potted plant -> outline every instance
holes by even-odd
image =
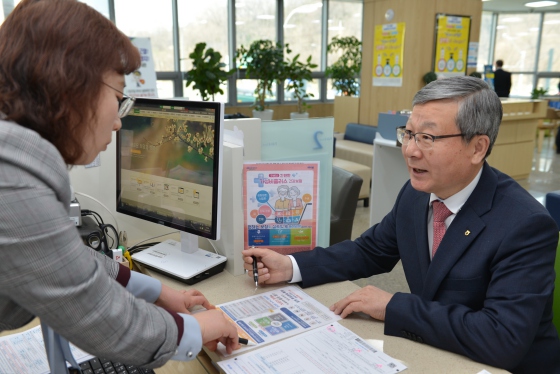
[[[217,93],[223,94],[224,93],[220,86],[223,82],[227,81],[229,76],[233,74],[236,70],[235,68],[228,71],[222,69],[227,65],[221,61],[221,53],[211,48],[206,49],[206,43],[196,43],[195,50],[188,55],[192,60],[193,68],[185,73],[186,83],[186,88],[194,83],[193,88],[199,91],[203,101],[207,101],[211,98],[214,102],[214,98]]]
[[[362,60],[361,55],[361,48],[362,44],[357,38],[353,37],[334,37],[327,47],[328,53],[335,53],[340,52],[340,57],[330,66],[325,71],[326,76],[333,79],[333,87],[344,96],[357,96],[359,93],[359,75],[361,71]]]
[[[548,90],[549,89],[541,88],[534,88],[531,93],[531,99],[538,99],[547,94]]]
[[[431,71],[424,74],[423,78],[422,78],[425,85],[426,85],[438,79],[438,78],[437,74],[433,71]]]
[[[248,49],[242,45],[236,52],[236,57],[239,62],[240,69],[246,68],[246,78],[257,79],[257,86],[254,92],[256,96],[254,105],[253,116],[263,119],[272,119],[272,109],[265,110],[265,101],[267,93],[272,95],[271,87],[274,81],[278,82],[282,81],[284,74],[284,59],[283,46],[279,43],[274,43],[269,40],[257,40],[250,44]]]
[[[362,63],[361,50],[362,43],[355,37],[334,37],[327,47],[328,53],[339,53],[340,57],[330,66],[325,71],[326,76],[332,79],[333,88],[337,90],[342,96],[335,96],[334,107],[334,130],[341,133],[345,133],[346,124],[352,122],[358,123],[359,101],[359,77]]]
[[[307,82],[312,80],[312,69],[316,68],[318,65],[311,62],[312,57],[311,55],[303,62],[299,60],[300,54],[296,54],[292,60],[288,58],[285,65],[285,88],[287,91],[292,92],[294,97],[297,101],[297,112],[290,113],[290,119],[303,118],[308,118],[310,114],[306,111],[311,107],[304,100],[305,98],[314,97],[314,94],[306,92],[306,86]],[[287,47],[287,53],[291,52]]]

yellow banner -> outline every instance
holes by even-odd
[[[402,86],[404,59],[404,46],[405,22],[380,25],[375,26],[374,42],[373,71],[373,86]]]
[[[439,14],[436,17],[436,33],[435,62],[434,71],[439,75],[446,76],[465,75],[466,71],[466,61],[468,53],[468,48],[471,17]]]

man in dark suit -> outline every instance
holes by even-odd
[[[414,96],[412,113],[406,126],[396,131],[411,178],[402,188],[391,212],[355,240],[342,242],[329,247],[283,256],[264,248],[243,250],[245,267],[251,269],[253,255],[258,258],[259,282],[269,284],[284,281],[299,282],[303,288],[329,282],[357,279],[391,271],[400,259],[411,293],[391,294],[372,286],[364,287],[334,304],[330,309],[344,317],[354,312],[363,312],[385,322],[385,334],[403,337],[467,356],[474,360],[519,373],[560,373],[560,342],[552,321],[552,305],[555,274],[553,269],[559,229],[544,207],[508,176],[489,166],[486,161],[496,139],[502,115],[502,106],[497,96],[483,80],[462,76],[437,80],[425,86]]]
[[[503,60],[496,60],[496,69],[494,72],[494,89],[498,97],[509,97],[511,89],[512,84],[511,77],[511,73],[503,70]]]

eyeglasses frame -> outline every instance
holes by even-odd
[[[409,141],[411,137],[413,137],[417,146],[421,149],[422,149],[419,145],[417,140],[416,135],[420,134],[421,135],[425,135],[431,138],[432,140],[432,146],[426,150],[432,149],[433,147],[433,143],[438,139],[442,139],[463,136],[467,135],[463,133],[458,134],[444,135],[440,135],[438,136],[427,133],[421,132],[413,133],[409,130],[406,130],[406,126],[401,126],[396,128],[397,138],[402,145],[408,145],[408,143],[404,144],[404,142],[399,140],[399,130],[403,130],[402,132],[403,134],[402,141],[406,135],[409,135]],[[409,131],[409,134],[407,134],[407,131]]]
[[[134,105],[136,98],[127,95],[113,87],[104,82],[102,82],[103,84],[117,92],[123,95],[122,99],[118,100],[119,104],[118,112],[119,118],[123,118],[127,116],[130,112],[134,106]]]

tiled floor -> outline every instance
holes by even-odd
[[[551,191],[560,190],[560,154],[556,154],[553,139],[546,137],[541,153],[537,154],[536,147],[533,162],[533,168],[529,178],[522,180],[518,180],[519,184],[526,189],[539,201],[544,204],[544,200],[546,193]],[[392,293],[397,292],[410,292],[403,272],[401,263],[399,262],[391,273],[378,275],[368,278],[358,280],[354,282],[362,287],[369,284],[373,285]],[[359,201],[354,222],[352,238],[356,238],[369,227],[369,208],[363,207],[363,203]]]

